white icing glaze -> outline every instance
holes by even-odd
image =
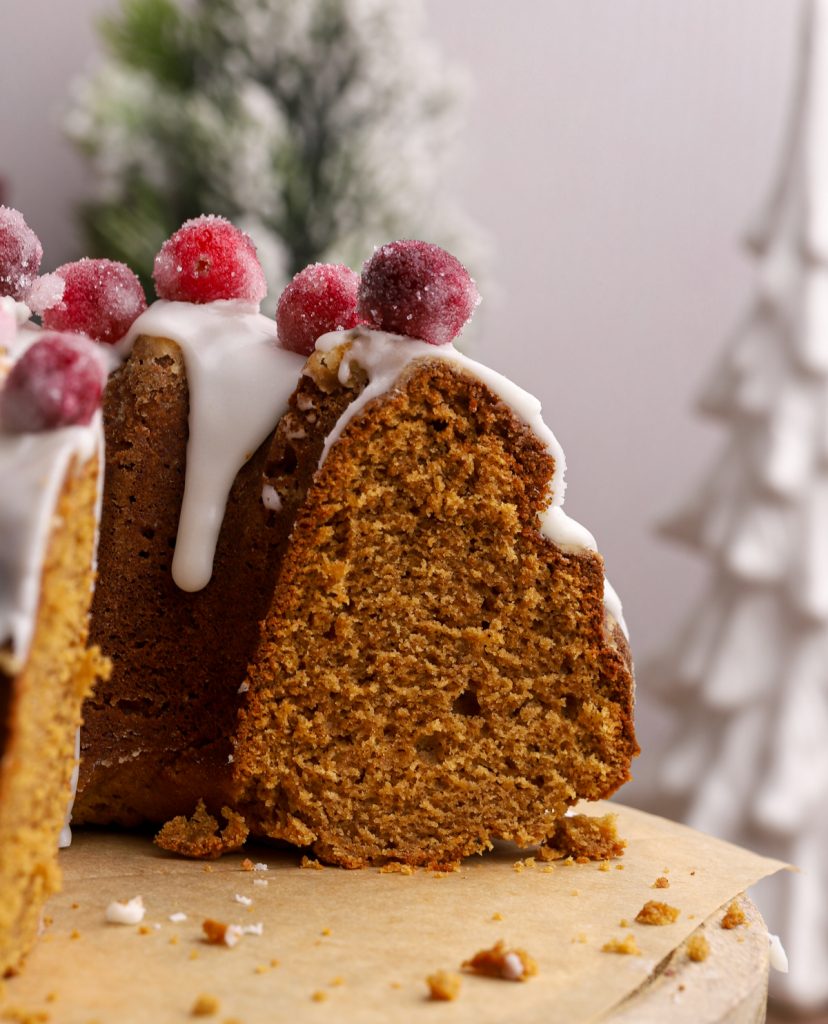
[[[373,400],[393,388],[405,369],[416,359],[441,359],[451,363],[483,383],[529,427],[554,459],[555,467],[551,481],[549,505],[541,515],[539,525],[542,535],[564,551],[575,553],[597,549],[595,539],[587,529],[567,515],[562,508],[565,490],[565,458],[563,450],[553,433],[543,420],[541,402],[504,376],[462,354],[451,344],[437,346],[421,341],[359,327],[350,330],[327,333],[317,340],[316,350],[323,353],[348,344],[338,369],[338,379],[343,385],[349,380],[354,363],[367,374],[368,383],[361,393],[345,410],[326,438],[319,464],[323,464],[331,447],[338,439],[349,422]],[[607,611],[618,623],[628,639],[628,633],[618,596],[605,577],[604,602]]]
[[[56,505],[73,457],[83,464],[101,449],[102,437],[101,415],[99,410],[87,426],[72,426],[44,432],[15,435],[0,433],[0,479],[14,482],[14,487],[5,487],[0,512],[0,646],[8,644],[10,648],[7,670],[13,675],[23,667],[30,648],[39,601],[42,570]]]
[[[301,356],[277,347],[275,323],[259,313],[255,305],[238,301],[219,301],[200,305],[159,300],[137,319],[117,349],[125,356],[138,336],[162,337],[180,345],[186,367],[190,405],[185,487],[172,570],[173,579],[183,591],[200,591],[210,581],[216,544],[224,515],[227,498],[238,471],[270,433],[286,409],[304,360]]]

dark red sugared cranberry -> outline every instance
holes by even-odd
[[[475,282],[457,259],[437,245],[415,240],[402,240],[389,243],[377,249],[363,267],[358,297],[358,312],[363,321],[373,327],[440,345],[451,342],[469,319],[480,300]]]

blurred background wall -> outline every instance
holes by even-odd
[[[693,399],[749,295],[753,267],[738,245],[764,198],[777,159],[792,80],[798,3],[785,0],[534,0],[426,0],[427,29],[448,60],[465,66],[473,84],[461,157],[446,184],[489,234],[492,246],[491,278],[474,353],[537,394],[569,458],[567,510],[594,531],[624,605],[639,664],[661,648],[702,587],[704,568],[691,556],[653,536],[656,523],[685,499],[721,440],[720,431],[693,416]],[[88,192],[88,173],[60,130],[73,80],[99,60],[94,18],[116,7],[115,0],[1,0],[0,16],[5,58],[0,63],[0,177],[5,178],[5,202],[20,208],[44,242],[46,270],[79,254],[72,205]],[[645,747],[659,728],[644,700],[638,717]]]

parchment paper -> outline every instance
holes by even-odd
[[[214,996],[219,1008],[209,1019],[234,1024],[317,1021],[382,1022],[572,1024],[597,1020],[650,977],[657,965],[722,904],[784,865],[658,818],[613,803],[579,806],[580,813],[618,812],[618,831],[628,842],[626,854],[602,871],[598,864],[537,864],[516,871],[515,864],[533,853],[502,845],[493,853],[467,860],[458,872],[442,876],[422,870],[410,876],[369,870],[299,869],[300,852],[259,845],[211,864],[174,859],[158,851],[145,836],[80,831],[61,857],[65,890],[48,905],[46,930],[19,977],[6,981],[1,1011],[41,1010],[59,1024],[153,1024],[189,1020],[198,995]],[[428,1001],[425,977],[437,969],[459,971],[461,962],[501,938],[510,946],[525,948],[538,962],[538,975],[521,983],[464,975],[458,999],[448,1004]],[[262,924],[263,935],[245,935],[235,948],[205,944],[201,924],[208,917],[232,924]],[[142,926],[105,924],[107,903],[141,894],[148,909]],[[666,902],[682,911],[675,924],[659,927],[635,924],[635,914],[650,898]],[[641,956],[601,952],[603,943],[633,932]],[[269,865],[267,872],[241,870],[243,856]],[[652,888],[658,876],[668,877],[669,889]],[[168,915],[185,912],[187,921],[172,923]],[[248,907],[234,899],[237,894],[253,901]]]

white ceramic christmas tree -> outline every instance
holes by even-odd
[[[773,977],[773,992],[800,1009],[828,1004],[828,0],[812,0],[806,7],[800,75],[781,173],[749,245],[759,265],[755,298],[702,395],[701,410],[719,419],[730,434],[717,464],[665,531],[706,555],[712,567],[709,589],[654,676],[676,714],[677,734],[656,771],[659,810],[700,829],[795,863],[802,873],[777,876],[758,897],[770,930],[781,934],[790,959],[790,974]]]

